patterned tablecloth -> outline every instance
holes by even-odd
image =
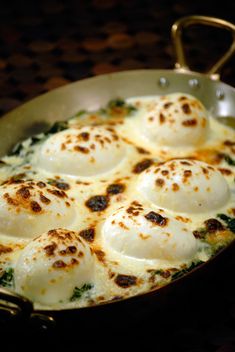
[[[53,0],[31,1],[3,1],[0,10],[0,115],[42,93],[77,80],[95,75],[131,69],[150,68],[174,68],[174,57],[170,36],[170,28],[173,22],[182,16],[193,14],[209,15],[229,20],[235,24],[235,1],[221,1],[219,5],[214,1],[128,0],[65,1]],[[218,287],[214,282],[215,294],[207,303],[203,302],[204,292],[199,292],[198,302],[187,304],[182,308],[183,314],[170,321],[164,320],[161,329],[155,332],[153,324],[138,343],[141,349],[145,351],[146,339],[153,341],[153,350],[164,352],[165,350],[204,352],[210,351],[225,352],[235,351],[235,261],[231,260],[224,270],[224,278],[219,280]],[[229,45],[229,35],[216,29],[192,27],[185,35],[186,48],[191,66],[195,69],[202,71],[209,67]],[[235,87],[235,59],[233,58],[223,69],[222,80]]]

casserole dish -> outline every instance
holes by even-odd
[[[44,130],[56,120],[63,120],[74,114],[81,108],[92,110],[96,109],[103,105],[116,96],[127,98],[135,96],[158,94],[168,94],[178,91],[192,94],[203,102],[207,109],[215,116],[222,119],[226,119],[231,123],[235,106],[234,89],[218,81],[219,77],[217,72],[230,57],[235,49],[234,41],[228,51],[210,70],[206,75],[191,72],[186,64],[181,39],[182,30],[186,27],[193,24],[200,24],[213,25],[227,29],[231,32],[234,40],[235,32],[235,26],[223,20],[198,16],[182,18],[172,26],[172,32],[175,43],[177,57],[176,70],[140,70],[106,75],[77,82],[44,95],[26,104],[3,117],[0,122],[1,140],[1,153],[6,154],[16,142]],[[171,293],[180,291],[179,287],[186,287],[190,281],[206,272],[229,254],[234,246],[234,242],[228,247],[206,263],[195,269],[181,278],[159,289],[123,300],[118,300],[88,308],[56,310],[34,310],[32,301],[1,288],[0,295],[2,302],[1,308],[13,315],[17,315],[23,319],[34,318],[49,323],[55,321],[59,323],[61,319],[67,321],[72,318],[78,321],[88,322],[98,316],[98,320],[108,323],[113,316],[120,317],[127,311],[133,313],[128,315],[131,320],[135,315],[135,307],[138,306],[138,312],[143,307],[143,313],[166,300]],[[144,301],[144,305],[139,304]]]

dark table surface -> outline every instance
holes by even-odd
[[[40,94],[73,81],[92,76],[106,73],[132,69],[151,68],[174,68],[174,55],[171,43],[170,30],[172,23],[182,16],[196,14],[219,17],[235,23],[235,1],[221,1],[218,5],[213,1],[179,1],[163,0],[131,1],[118,0],[67,1],[46,0],[48,1],[3,1],[0,10],[0,115],[10,110]],[[218,278],[218,285],[214,284],[214,293],[206,305],[203,299],[205,292],[199,291],[197,303],[187,303],[182,308],[183,314],[173,321],[165,320],[160,330],[147,330],[142,327],[143,336],[139,338],[139,348],[145,350],[145,341],[152,339],[153,350],[160,351],[172,350],[202,352],[206,351],[228,352],[235,351],[235,262],[233,258],[221,269],[225,276]],[[193,27],[185,35],[186,49],[191,67],[204,72],[228,46],[230,38],[227,33],[216,29]],[[235,58],[232,58],[223,69],[221,80],[235,87]],[[87,347],[96,345],[96,342],[89,341]],[[123,346],[119,340],[119,347]],[[150,315],[149,320],[155,317]]]

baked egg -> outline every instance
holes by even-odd
[[[234,182],[235,162],[235,131],[215,119],[197,98],[182,92],[162,96],[132,97],[125,100],[117,98],[96,111],[81,111],[67,121],[57,122],[50,130],[18,143],[10,154],[1,158],[0,171],[0,285],[9,288],[33,301],[36,308],[49,309],[78,308],[129,297],[160,288],[205,262],[235,239],[235,186]]]

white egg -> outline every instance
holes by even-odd
[[[112,169],[120,163],[125,156],[125,146],[124,144],[116,133],[112,128],[103,126],[83,126],[85,127],[71,128],[55,134],[48,138],[44,143],[39,151],[37,162],[38,166],[48,171],[78,176],[95,176],[106,172]]]
[[[94,257],[88,244],[75,232],[63,229],[55,229],[41,235],[30,242],[22,251],[16,263],[15,272],[15,287],[17,292],[29,298],[42,304],[52,304],[69,300],[72,296],[75,287],[80,288],[85,284],[91,284],[93,279]]]
[[[199,213],[217,209],[225,205],[228,201],[230,197],[229,187],[225,179],[220,172],[210,165],[200,161],[183,159],[175,159],[162,164],[158,166],[152,166],[141,174],[139,178],[137,187],[140,193],[146,198],[158,206],[178,212],[193,213]]]
[[[197,250],[197,242],[192,233],[185,227],[185,223],[176,220],[168,215],[166,216],[163,210],[153,211],[149,208],[145,208],[135,200],[128,206],[121,207],[108,217],[105,222],[102,229],[102,234],[104,242],[104,246],[108,247],[124,255],[140,259],[155,259],[166,260],[172,262],[193,258]]]
[[[11,180],[0,186],[0,231],[5,234],[20,237],[30,237],[32,238],[44,231],[46,231],[54,227],[67,226],[71,224],[75,218],[76,214],[73,202],[64,191],[57,189],[55,186],[49,185],[43,182],[31,181],[20,181],[12,182]]]
[[[194,146],[202,143],[207,139],[208,125],[208,114],[201,102],[191,95],[175,93],[161,97],[150,104],[143,116],[141,126],[141,132],[152,142],[160,146],[178,147],[185,146]]]

